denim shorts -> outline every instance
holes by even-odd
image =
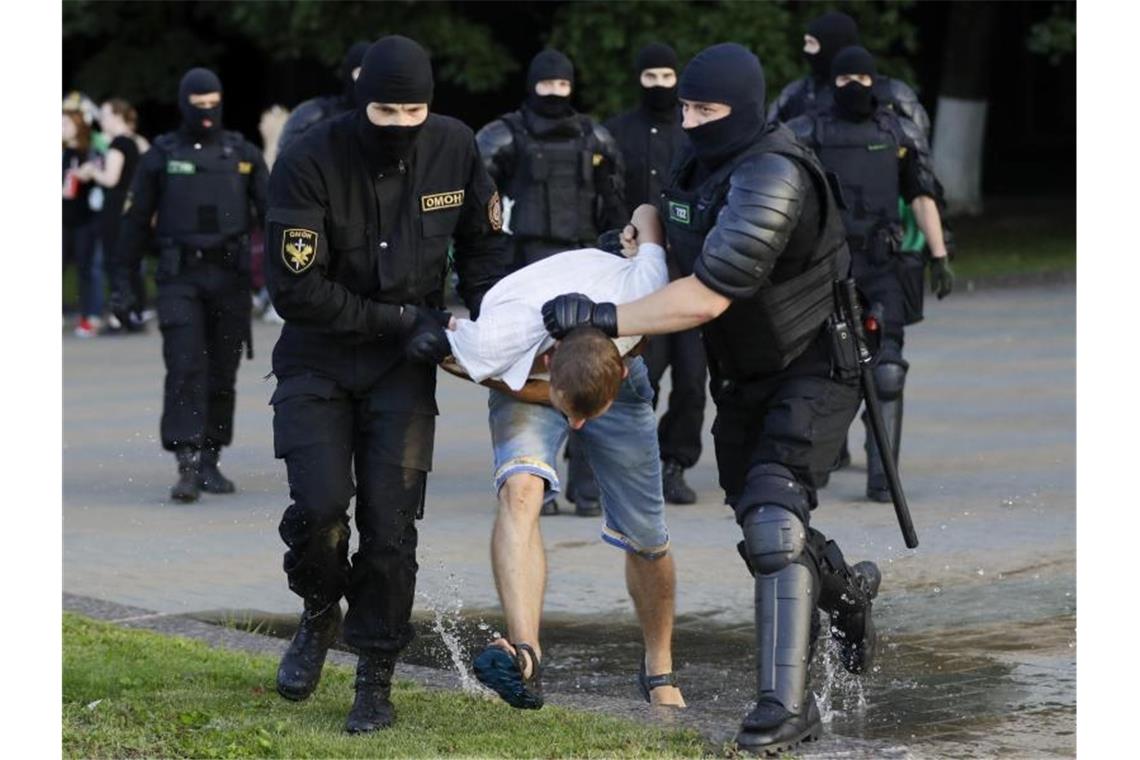
[[[602,416],[589,421],[580,429],[584,452],[598,482],[604,519],[602,537],[606,542],[632,553],[651,559],[664,556],[670,546],[665,518],[656,416],[652,407],[653,393],[645,363],[639,356],[626,361],[629,371],[611,408]],[[496,494],[511,475],[528,472],[545,480],[550,491],[561,491],[555,463],[557,455],[569,432],[567,418],[550,406],[522,402],[493,389],[489,398],[489,417],[494,453],[494,486]]]

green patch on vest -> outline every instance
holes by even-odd
[[[167,174],[190,175],[197,173],[195,165],[191,162],[186,161],[168,160],[167,165]]]
[[[668,201],[668,216],[669,220],[687,226],[691,224],[691,208],[689,204],[681,203],[674,201]]]
[[[886,149],[891,146],[886,143],[881,143],[877,144],[870,144],[866,147],[868,151],[877,151]]]

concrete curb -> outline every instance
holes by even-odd
[[[180,614],[163,613],[64,592],[63,597],[63,610],[124,627],[191,639],[222,649],[280,657],[289,644],[283,639],[202,622]],[[733,738],[736,726],[717,726],[721,721],[690,707],[683,711],[652,707],[642,702],[598,695],[546,692],[546,704],[577,710],[598,713],[642,723],[649,721],[668,728],[689,728],[702,733],[713,751]],[[412,681],[426,689],[462,691],[462,682],[456,672],[398,663],[395,677]],[[330,650],[326,661],[350,668],[355,668],[357,657],[344,651]],[[350,698],[346,694],[346,710]]]

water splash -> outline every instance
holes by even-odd
[[[823,724],[830,724],[835,717],[845,717],[849,715],[862,715],[866,711],[868,703],[861,678],[846,671],[840,663],[838,642],[825,633],[820,636],[815,665],[819,672],[819,676],[815,680],[819,687],[815,692]]]
[[[493,694],[479,683],[468,667],[470,656],[464,643],[461,629],[463,602],[461,590],[462,580],[453,573],[448,573],[445,589],[438,598],[422,590],[417,590],[417,596],[421,603],[432,615],[431,628],[439,637],[453,666],[459,677],[462,690],[467,694],[484,696]],[[486,630],[491,627],[480,620],[479,630]],[[438,568],[443,571],[442,563]]]

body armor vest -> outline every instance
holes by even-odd
[[[889,251],[877,248],[901,235],[899,165],[900,139],[890,127],[886,115],[880,111],[869,119],[859,122],[846,121],[829,114],[815,118],[815,136],[818,158],[827,171],[836,174],[842,192],[844,208],[841,213],[851,252],[856,259],[869,253],[876,259]]]
[[[784,127],[768,131],[754,145],[712,173],[693,191],[678,190],[678,181],[689,173],[695,160],[691,155],[675,169],[670,188],[662,193],[663,209],[670,251],[684,276],[692,274],[695,262],[703,248],[705,238],[715,225],[728,191],[730,174],[745,160],[770,151],[786,156],[807,172],[819,200],[820,222],[818,233],[803,250],[792,250],[793,240],[780,256],[766,285],[750,298],[737,299],[718,317],[702,329],[711,365],[719,378],[739,381],[782,370],[810,346],[833,310],[832,283],[847,272],[849,264],[841,221],[824,173],[812,153],[793,139]]]
[[[579,116],[579,134],[572,136],[535,136],[527,129],[524,117],[516,112],[502,117],[512,131],[518,163],[518,167],[505,193],[514,200],[510,218],[511,233],[521,238],[539,238],[559,241],[569,245],[592,245],[598,234],[594,213],[597,194],[594,178],[594,161],[599,149],[590,118]]]
[[[202,144],[200,149],[195,148],[196,143],[175,133],[168,133],[156,139],[155,145],[164,155],[164,168],[159,203],[156,235],[162,245],[175,245],[183,248],[218,249],[233,239],[248,232],[250,223],[249,185],[254,167],[252,163],[243,160],[240,149],[244,140],[238,133],[224,132],[217,141]]]

